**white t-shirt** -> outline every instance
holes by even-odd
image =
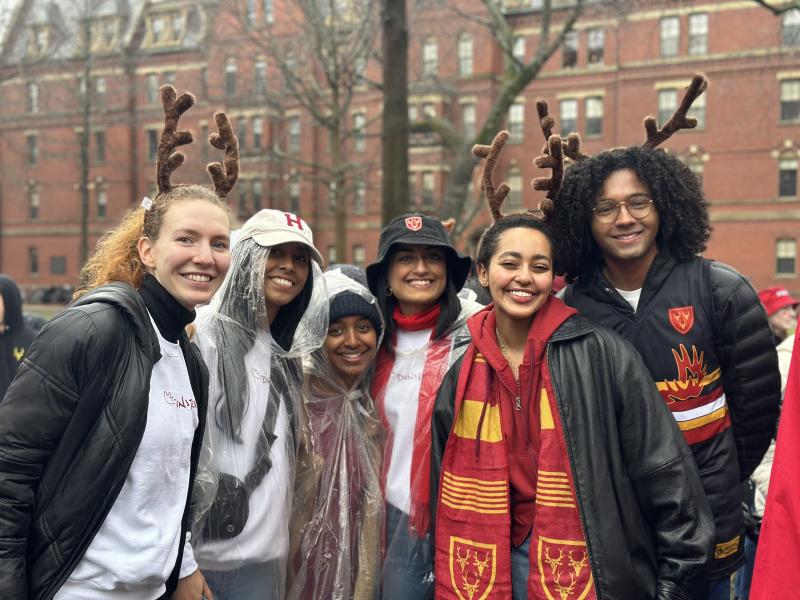
[[[194,540],[195,557],[202,570],[227,571],[251,564],[286,558],[288,554],[289,536],[288,530],[292,496],[294,453],[286,398],[282,397],[274,431],[277,437],[271,448],[270,457],[273,465],[260,484],[250,495],[248,519],[241,533],[234,538],[212,541]],[[217,375],[217,361],[218,351],[212,337],[209,314],[201,310],[196,321],[197,331],[196,341],[210,372],[209,405],[206,436],[213,455],[212,471],[232,474],[243,481],[255,464],[258,441],[261,436],[270,392],[270,372],[273,342],[269,331],[259,331],[253,347],[244,358],[249,390],[249,405],[241,424],[241,444],[229,439],[219,426],[215,417],[217,404],[221,397],[221,384]]]
[[[630,305],[635,313],[638,307],[638,303],[640,299],[642,288],[634,290],[628,291],[615,288],[625,301],[626,300]]]
[[[383,403],[385,415],[393,436],[390,460],[388,467],[386,481],[386,499],[390,504],[406,513],[410,512],[411,465],[421,383],[432,329],[416,331],[397,330],[394,365],[386,386]]]
[[[165,583],[174,568],[181,536],[181,525],[189,487],[192,442],[199,421],[196,401],[180,346],[163,338],[152,323],[158,338],[162,357],[154,365],[151,378],[145,431],[119,495],[84,555],[63,586],[55,595],[55,600],[155,600],[166,591]],[[180,575],[186,577],[197,569],[187,535]]]

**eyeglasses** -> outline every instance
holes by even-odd
[[[644,196],[631,198],[627,201],[622,201],[618,202],[609,200],[601,200],[594,206],[592,210],[598,221],[606,223],[612,222],[616,220],[623,204],[625,206],[629,214],[635,219],[639,220],[645,218],[651,211],[653,204],[653,199]]]

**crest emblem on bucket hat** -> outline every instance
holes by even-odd
[[[413,215],[415,216],[410,216],[405,219],[405,224],[408,229],[412,231],[418,231],[422,228],[423,224],[422,217],[418,215]]]

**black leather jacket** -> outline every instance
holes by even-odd
[[[557,330],[548,343],[547,358],[565,439],[598,600],[687,600],[687,588],[698,576],[713,550],[714,524],[690,450],[654,386],[648,372],[635,350],[617,335],[580,317],[572,317]],[[455,390],[462,361],[457,362],[448,373],[437,396],[432,423],[432,506],[436,507],[443,452],[453,424]]]
[[[119,494],[142,437],[146,423],[150,379],[153,366],[160,358],[159,343],[142,297],[128,284],[111,284],[92,291],[54,318],[41,332],[27,352],[16,377],[0,405],[0,593],[4,600],[50,600],[79,562]],[[184,337],[180,340],[198,407],[199,422],[192,448],[191,480],[193,480],[204,429],[208,385],[207,373],[196,349]],[[181,554],[168,584],[168,595],[177,583]],[[188,529],[188,489],[183,521],[183,537]]]
[[[636,312],[612,287],[598,270],[581,275],[576,283],[565,290],[564,300],[586,318],[612,329],[634,345],[642,357],[665,402],[675,411],[704,410],[699,405],[724,392],[722,398],[727,406],[730,426],[722,419],[691,430],[683,420],[684,433],[697,463],[704,489],[715,518],[716,536],[715,556],[706,569],[706,577],[711,580],[729,576],[743,561],[743,524],[740,483],[747,479],[761,460],[774,434],[780,393],[780,379],[776,353],[764,309],[750,283],[736,271],[720,263],[698,257],[680,262],[662,250],[653,262],[645,280]],[[699,385],[694,385],[693,376],[698,376]]]

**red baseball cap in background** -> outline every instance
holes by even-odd
[[[786,288],[777,286],[758,291],[758,295],[760,300],[764,306],[768,317],[781,309],[788,306],[798,306],[798,301],[794,299]]]

